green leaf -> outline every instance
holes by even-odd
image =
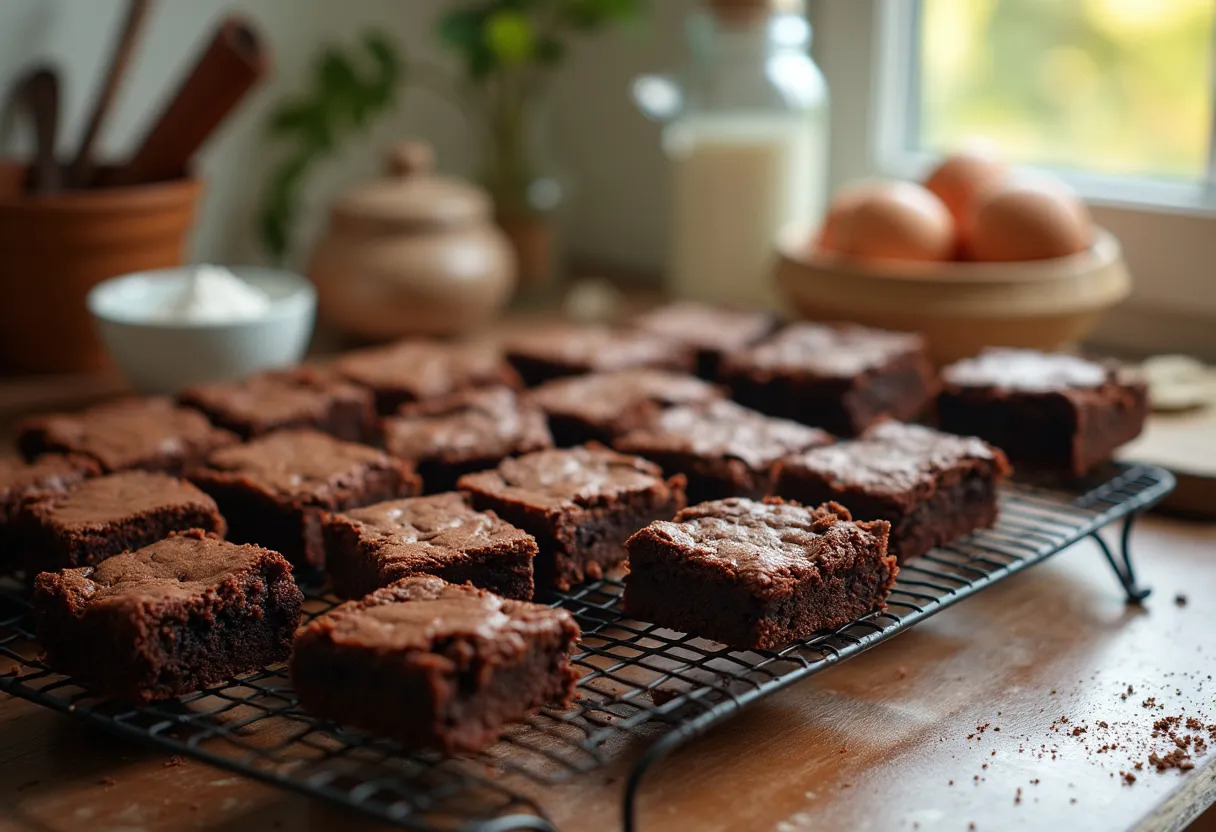
[[[446,14],[441,18],[439,26],[439,38],[443,44],[455,50],[470,53],[482,44],[482,27],[485,16],[482,12],[471,10],[455,10]]]
[[[517,11],[504,10],[492,14],[485,25],[485,42],[498,61],[505,65],[516,65],[524,63],[532,57],[534,51],[536,39],[533,23],[527,15]]]
[[[637,17],[642,11],[642,0],[564,0],[561,17],[574,28],[586,31],[592,31],[614,21],[621,21]]]
[[[318,66],[318,91],[327,98],[340,98],[350,94],[353,89],[357,88],[359,83],[354,69],[349,59],[331,47],[325,52]]]
[[[308,129],[308,125],[313,116],[314,109],[311,102],[298,100],[285,102],[273,111],[269,125],[269,131],[275,135],[285,136]]]
[[[537,62],[545,66],[552,66],[558,64],[565,55],[565,47],[561,42],[552,36],[547,36],[536,41],[535,56]]]

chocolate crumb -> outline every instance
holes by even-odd
[[[662,688],[653,688],[648,691],[648,695],[654,705],[661,706],[666,704],[679,696],[678,692]]]
[[[1135,783],[1137,778],[1133,773],[1129,772],[1120,772],[1125,784],[1130,786]]]
[[[1176,594],[1174,601],[1177,607],[1184,607],[1188,604],[1188,599],[1186,595],[1182,594]]]
[[[1015,794],[1014,803],[1016,805],[1021,803],[1022,795],[1022,791],[1021,787],[1018,787]]]
[[[167,768],[173,767],[177,767],[187,764],[187,759],[181,755],[173,755],[163,762],[163,766]]]

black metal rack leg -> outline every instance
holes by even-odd
[[[1111,547],[1102,537],[1098,529],[1089,535],[1095,540],[1115,574],[1126,594],[1127,603],[1139,604],[1152,593],[1150,588],[1140,586],[1137,582],[1131,558],[1131,534],[1134,521],[1140,512],[1133,512],[1124,518],[1120,535],[1120,552],[1117,558]]]
[[[631,769],[624,793],[623,810],[623,822],[624,832],[637,832],[637,797],[643,779],[652,766],[667,756],[677,748],[705,731],[710,723],[697,719],[673,730],[649,746]]]

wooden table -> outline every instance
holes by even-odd
[[[1156,590],[1143,608],[1124,605],[1117,583],[1096,548],[1087,541],[948,610],[885,645],[762,701],[666,761],[647,780],[641,803],[642,829],[739,830],[866,829],[974,829],[1180,830],[1216,801],[1216,752],[1195,759],[1194,770],[1157,773],[1147,761],[1150,751],[1167,752],[1170,741],[1153,735],[1153,722],[1163,716],[1193,715],[1216,724],[1216,526],[1152,517],[1138,525],[1135,548],[1140,576]],[[342,811],[196,763],[146,752],[23,701],[0,698],[0,832],[54,832],[84,828],[100,830],[357,830],[381,828]],[[616,826],[624,774],[620,766],[539,795],[554,821],[563,829],[598,830]],[[47,390],[9,387],[9,412],[33,399],[47,400]],[[94,380],[71,395],[88,395],[111,382]],[[1209,812],[1194,828],[1216,831],[1216,816]],[[1128,785],[1119,774],[1127,770],[1137,779]],[[1144,707],[1150,697],[1162,708]]]

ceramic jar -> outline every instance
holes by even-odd
[[[428,145],[411,141],[395,147],[387,157],[388,176],[356,187],[342,195],[332,207],[328,231],[313,253],[308,273],[318,289],[320,318],[348,334],[368,340],[385,340],[410,335],[452,335],[468,332],[496,316],[509,299],[516,284],[516,263],[508,241],[492,220],[492,204],[487,194],[466,182],[434,174],[434,156]]]

